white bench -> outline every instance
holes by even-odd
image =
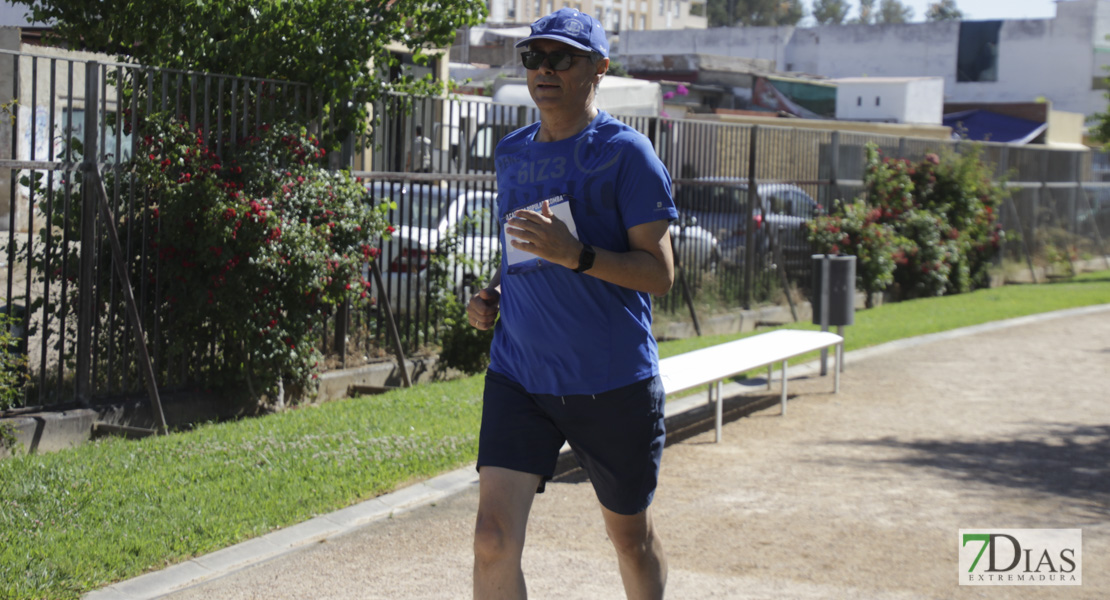
[[[843,337],[834,333],[817,331],[781,329],[659,360],[660,373],[666,395],[708,384],[709,402],[716,400],[716,442],[721,441],[722,415],[721,380],[765,366],[768,368],[767,385],[771,390],[774,364],[781,362],[781,411],[785,416],[787,396],[787,359],[814,351],[835,346],[834,381],[834,393],[838,393],[840,367],[843,356]]]

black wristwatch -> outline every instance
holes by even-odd
[[[576,273],[582,273],[593,267],[594,262],[596,255],[595,250],[588,244],[583,244],[583,247],[580,253],[578,266],[572,271]]]

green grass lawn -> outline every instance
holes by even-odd
[[[0,599],[76,598],[84,592],[225,547],[386,492],[474,461],[480,417],[482,378],[477,376],[374,396],[338,401],[260,418],[202,426],[186,432],[134,441],[107,439],[65,451],[0,460]],[[963,295],[890,304],[856,313],[856,324],[847,328],[847,350],[986,322],[1073,307],[1110,303],[1110,272],[1100,272],[1058,283],[1007,287]],[[671,341],[660,345],[661,355],[668,356],[743,336],[730,335]]]

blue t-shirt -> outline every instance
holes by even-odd
[[[549,263],[523,270],[507,268],[505,227],[501,227],[502,264],[500,315],[492,344],[490,369],[516,381],[530,392],[556,395],[595,394],[627,385],[658,374],[658,349],[651,332],[652,306],[651,296]],[[539,122],[508,134],[497,146],[495,156],[498,181],[498,215],[502,224],[511,212],[552,198],[566,199],[580,241],[613,252],[629,251],[628,229],[648,222],[678,218],[671,194],[671,178],[646,137],[602,111],[582,132],[568,139],[552,142],[536,142]]]

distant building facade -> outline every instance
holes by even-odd
[[[849,25],[806,28],[786,27],[715,28],[697,31],[628,31],[621,35],[620,60],[635,55],[707,54],[773,61],[777,71],[811,74],[831,78],[886,77],[942,77],[946,102],[1027,102],[1045,98],[1057,109],[1089,115],[1106,110],[1106,66],[1110,65],[1110,0],[1059,0],[1056,18],[984,21],[953,21],[891,25]]]

